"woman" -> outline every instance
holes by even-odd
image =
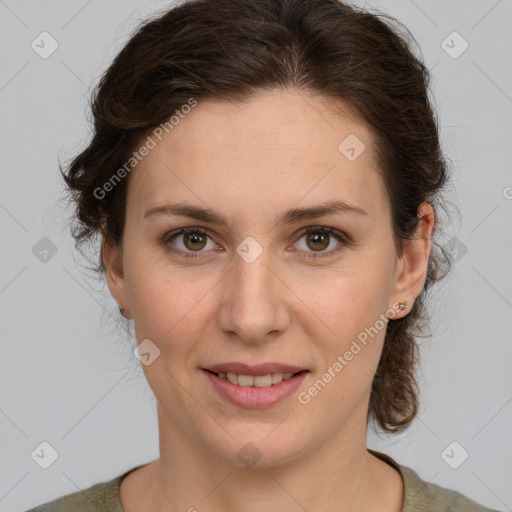
[[[413,470],[365,446],[369,421],[385,432],[403,432],[416,416],[418,404],[415,376],[416,352],[415,337],[423,317],[427,289],[447,272],[448,257],[435,242],[443,189],[448,179],[447,164],[440,149],[436,119],[428,97],[429,74],[393,21],[332,0],[200,0],[183,4],[144,24],[124,47],[101,80],[93,105],[95,135],[88,147],[73,160],[64,178],[77,204],[77,244],[102,235],[99,267],[124,317],[133,320],[143,370],[158,403],[160,458],[107,481],[32,510],[170,511],[355,510],[394,512],[490,510],[457,492],[422,481]]]

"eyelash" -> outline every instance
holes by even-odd
[[[305,256],[309,259],[326,258],[338,253],[346,246],[350,245],[350,242],[347,236],[343,233],[338,231],[331,227],[321,226],[313,226],[305,229],[297,239],[298,242],[304,235],[319,233],[326,233],[331,236],[333,236],[338,242],[342,242],[334,249],[326,252],[320,251],[316,252],[312,251],[313,256]],[[204,257],[200,255],[202,251],[196,251],[197,255],[192,251],[184,251],[171,246],[171,240],[183,234],[197,234],[202,236],[206,236],[210,238],[208,232],[200,228],[194,227],[189,227],[174,231],[166,234],[162,241],[168,250],[186,258],[200,258]]]

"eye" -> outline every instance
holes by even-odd
[[[343,233],[338,231],[331,227],[319,226],[314,226],[306,228],[299,238],[299,242],[304,236],[306,245],[302,252],[312,253],[305,258],[328,257],[342,250],[345,246],[350,244],[348,237]],[[210,239],[210,235],[205,230],[195,227],[190,227],[171,232],[164,236],[163,241],[164,245],[171,251],[183,257],[192,258],[202,257],[203,249],[214,249],[218,246]],[[333,249],[328,251],[324,250],[331,245],[332,237],[340,243]],[[208,247],[208,239],[210,240],[212,246]],[[180,241],[181,245],[175,242],[174,240]]]
[[[183,228],[177,231],[171,233],[165,236],[163,241],[171,251],[190,258],[202,257],[199,255],[190,254],[196,252],[203,252],[202,249],[207,248],[207,240],[209,236],[207,232],[199,228],[193,227],[188,228]],[[176,249],[177,244],[171,241],[175,239],[182,241],[182,248],[178,246]],[[212,249],[218,246],[212,241],[213,247],[208,248]]]
[[[300,240],[305,236],[305,252],[311,252],[314,254],[305,256],[308,258],[327,257],[342,250],[346,244],[348,246],[348,239],[344,234],[335,230],[331,227],[314,226],[312,227],[308,227],[298,240]],[[340,242],[334,249],[328,251],[324,250],[331,245],[332,238]]]

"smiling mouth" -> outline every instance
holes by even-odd
[[[240,374],[220,372],[216,372],[206,369],[204,371],[208,372],[235,385],[242,387],[268,387],[273,386],[290,379],[295,376],[306,372],[309,370],[304,370],[294,373],[279,373],[279,372],[256,376]]]

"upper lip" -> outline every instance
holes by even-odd
[[[301,367],[285,364],[273,362],[265,363],[251,366],[240,362],[227,362],[209,366],[205,369],[217,373],[230,373],[255,376],[259,376],[274,373],[297,373],[306,369]]]

